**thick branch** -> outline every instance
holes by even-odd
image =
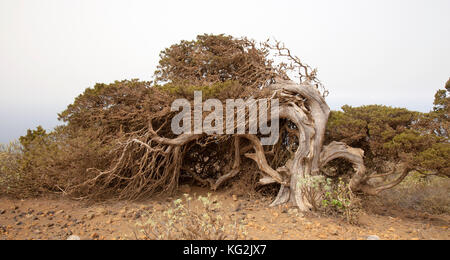
[[[271,168],[267,162],[264,149],[260,141],[255,135],[246,134],[241,136],[249,140],[253,145],[255,152],[254,154],[245,154],[246,157],[251,159],[255,161],[261,171],[268,175],[277,182],[284,185],[288,184],[285,182],[280,174],[272,168]]]
[[[234,161],[232,169],[230,172],[220,177],[216,182],[211,188],[215,191],[221,184],[227,180],[232,178],[237,175],[240,171],[240,158],[241,154],[240,149],[240,139],[237,135],[234,138]]]
[[[357,191],[361,189],[361,185],[366,182],[366,175],[365,177],[366,170],[363,159],[364,155],[364,151],[362,149],[354,148],[350,147],[344,143],[338,142],[333,142],[326,146],[325,146],[320,156],[320,167],[324,166],[329,162],[335,159],[339,158],[343,158],[347,160],[352,163],[355,171],[355,173],[351,179],[349,184],[352,191]]]

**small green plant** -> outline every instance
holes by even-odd
[[[349,223],[356,224],[361,206],[360,201],[353,193],[350,189],[348,184],[346,183],[340,178],[335,182],[331,179],[327,178],[324,186],[323,184],[325,193],[322,202],[322,208],[325,212],[330,213],[337,213],[344,216]]]
[[[323,191],[323,187],[326,180],[324,176],[322,175],[317,175],[313,176],[307,176],[303,178],[300,178],[297,183],[298,188],[302,190],[303,196],[306,196],[307,201],[310,202],[312,207],[316,210],[321,206],[316,204],[319,198],[320,198]]]
[[[145,239],[154,240],[219,240],[244,238],[247,234],[244,225],[235,220],[231,224],[227,224],[221,214],[217,214],[221,210],[221,206],[216,197],[211,197],[211,193],[206,196],[198,196],[196,200],[186,193],[184,197],[173,201],[173,206],[162,212],[154,212],[148,215],[148,221],[136,223],[139,230],[144,236]]]

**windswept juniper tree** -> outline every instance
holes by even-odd
[[[122,199],[137,199],[157,193],[169,193],[176,190],[181,178],[189,178],[214,190],[239,174],[246,174],[250,168],[260,173],[259,185],[279,184],[279,192],[272,205],[291,203],[305,211],[317,208],[324,195],[321,179],[325,176],[336,177],[335,173],[328,172],[327,165],[340,159],[348,162],[346,170],[348,186],[351,191],[376,194],[401,182],[415,166],[411,164],[403,164],[386,173],[367,172],[364,162],[364,150],[353,148],[342,142],[328,141],[324,146],[330,110],[325,100],[327,92],[316,76],[316,70],[306,65],[279,42],[257,43],[251,40],[221,35],[200,35],[193,41],[182,41],[161,52],[159,65],[155,75],[155,82],[144,82],[136,80],[116,82],[110,85],[100,84],[88,89],[60,114],[60,119],[68,123],[49,135],[39,136],[39,140],[59,140],[52,147],[58,151],[46,157],[44,162],[34,163],[32,167],[40,172],[47,171],[48,178],[38,177],[47,186],[79,198],[99,198],[112,195]],[[249,121],[258,119],[245,114],[245,133],[223,134],[190,133],[174,134],[170,124],[178,112],[171,110],[171,104],[177,99],[183,98],[194,104],[194,91],[202,91],[204,98],[214,98],[223,102],[227,99],[279,99],[279,116],[264,118],[269,126],[273,120],[279,120],[279,138],[275,145],[263,146],[261,142],[262,133],[249,134]],[[382,176],[384,181],[373,182]],[[28,138],[30,143],[36,138]],[[209,113],[203,113],[204,119]]]

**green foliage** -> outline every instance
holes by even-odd
[[[19,161],[22,155],[22,148],[18,142],[12,142],[5,145],[0,143],[0,190],[6,193],[10,193],[14,185],[20,181],[20,166]]]
[[[56,147],[54,143],[53,134],[48,134],[40,125],[34,130],[28,130],[26,135],[19,138],[20,143],[12,143],[2,149],[0,163],[1,185],[5,188],[4,193],[16,196],[25,197],[38,195],[48,188],[47,184],[48,176],[42,170],[50,167],[49,158],[54,158],[57,154],[55,153]]]
[[[142,118],[138,118],[134,121],[123,114],[127,113],[134,114],[139,114],[140,110],[145,109],[153,111],[159,108],[152,106],[150,98],[153,90],[150,88],[151,82],[139,81],[134,79],[130,80],[116,81],[110,84],[97,83],[93,88],[87,88],[84,93],[78,96],[73,103],[68,106],[67,109],[59,114],[59,120],[67,123],[70,128],[78,129],[99,128],[103,130],[104,135],[118,132],[121,125],[124,131],[132,130],[144,123]],[[167,96],[162,95],[161,98],[167,98]]]
[[[416,158],[420,165],[426,169],[433,171],[440,172],[447,176],[450,176],[450,143],[435,143],[429,148],[419,154],[418,154]]]
[[[110,160],[109,150],[111,147],[106,144],[102,144],[101,141],[89,136],[86,132],[80,131],[69,133],[68,127],[58,127],[53,131],[48,133],[40,127],[35,130],[28,130],[26,135],[19,138],[21,143],[13,143],[7,146],[2,146],[0,150],[0,184],[3,193],[20,198],[37,196],[54,192],[65,192],[72,186],[86,181],[88,177],[93,177],[86,170],[93,167],[106,167]]]
[[[342,178],[335,179],[327,178],[323,175],[318,175],[316,176],[309,176],[299,179],[298,184],[299,189],[307,190],[309,194],[314,194],[311,196],[321,196],[321,205],[313,205],[314,209],[320,210],[328,214],[333,214],[344,217],[350,224],[357,224],[361,207],[360,200],[354,195],[349,186]]]
[[[436,112],[440,112],[444,113],[446,112],[448,114],[449,105],[450,101],[449,90],[450,92],[450,79],[446,82],[445,87],[445,89],[443,90],[438,90],[436,94],[435,95],[434,108],[432,109]]]
[[[176,83],[168,83],[161,86],[154,86],[157,88],[173,96],[181,97],[192,100],[194,96],[194,91],[201,91],[203,99],[217,98],[223,100],[221,99],[234,98],[238,98],[240,94],[245,90],[237,81],[228,80],[223,82],[218,82],[206,85],[191,85],[188,83],[184,84],[180,82]]]
[[[349,223],[354,224],[358,224],[358,216],[361,207],[360,200],[356,198],[349,187],[348,183],[344,182],[342,178],[334,180],[327,178],[325,184],[323,185],[325,193],[322,202],[322,208],[325,212],[330,213],[336,213],[344,216]]]
[[[383,143],[383,147],[387,156],[396,156],[400,153],[406,153],[416,155],[426,150],[431,147],[435,144],[439,142],[440,139],[434,135],[430,134],[421,134],[418,130],[406,129],[405,131],[400,133],[396,135],[391,139],[387,142]]]
[[[45,143],[49,135],[47,134],[46,130],[43,129],[42,126],[38,126],[35,130],[28,129],[26,135],[19,138],[20,143],[25,151],[29,151],[33,149],[34,146],[38,146]]]
[[[445,138],[449,141],[450,125],[450,78],[446,84],[444,90],[438,90],[435,96],[433,111],[428,114],[428,119],[426,123],[428,124],[428,128],[432,130],[436,134]]]
[[[448,152],[450,145],[446,138],[435,131],[434,125],[430,125],[429,122],[437,122],[436,118],[430,121],[430,114],[435,115],[437,109],[429,114],[410,111],[402,108],[395,108],[377,105],[357,107],[343,106],[341,111],[333,111],[330,116],[326,131],[327,142],[335,141],[342,141],[354,147],[362,148],[365,153],[365,162],[368,167],[376,171],[382,171],[382,169],[387,162],[404,163],[409,167],[434,172],[446,176],[450,176],[448,158]]]
[[[300,189],[307,188],[309,189],[320,190],[326,179],[325,180],[325,176],[321,175],[309,176],[309,175],[299,179],[297,184]]]
[[[330,116],[327,127],[326,137],[328,142],[335,141],[343,141],[351,146],[361,148],[365,151],[366,163],[370,166],[376,165],[375,159],[385,160],[391,155],[386,154],[384,144],[392,140],[396,135],[400,134],[413,125],[417,120],[420,115],[420,113],[401,108],[394,108],[386,106],[377,105],[373,105],[357,107],[345,106],[342,107],[342,111],[333,111]]]

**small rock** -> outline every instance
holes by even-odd
[[[0,209],[0,215],[2,215],[6,213],[6,210]]]
[[[378,236],[374,235],[369,235],[371,236],[367,236],[366,240],[380,240],[380,238]]]
[[[64,210],[60,210],[56,212],[55,215],[59,215],[64,213]]]
[[[98,239],[100,237],[98,233],[94,233],[93,234],[92,233],[90,237],[92,238],[90,239]]]
[[[68,237],[67,240],[81,240],[79,236],[73,235],[72,235]]]
[[[22,225],[23,223],[20,221],[19,221],[15,224],[18,226]]]
[[[237,195],[233,194],[232,197],[233,200],[236,201],[238,200]]]
[[[88,220],[92,220],[95,216],[95,214],[91,214],[93,213],[86,215],[86,217]]]

